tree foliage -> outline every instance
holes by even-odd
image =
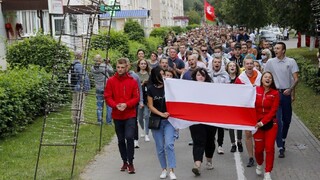
[[[186,13],[186,14],[189,18],[189,24],[200,24],[201,20],[201,17],[198,12],[194,10],[191,10]]]
[[[106,31],[102,31],[97,35],[93,36],[91,40],[91,49],[95,50],[97,49],[106,50],[107,48],[117,50],[121,53],[122,56],[127,56],[129,52],[129,43],[128,45],[129,40],[128,36],[122,32],[111,30],[110,35],[110,40],[109,44],[107,40],[108,38],[108,32]]]
[[[139,41],[141,42],[144,38],[145,37],[143,28],[141,26],[138,22],[131,19],[130,19],[125,23],[124,28],[124,33],[128,35],[130,41],[131,40]]]

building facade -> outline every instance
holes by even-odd
[[[148,10],[148,17],[142,16],[138,16],[130,15],[127,17],[119,17],[121,13],[116,13],[116,15],[111,25],[115,29],[119,30],[123,29],[125,21],[130,18],[135,19],[141,24],[145,31],[147,36],[151,31],[154,27],[175,26],[185,26],[189,23],[185,19],[181,20],[181,18],[174,18],[177,17],[183,17],[184,14],[183,9],[183,0],[174,0],[176,1],[170,0],[121,0],[120,2],[121,10],[130,12],[135,13],[134,11],[139,11]]]

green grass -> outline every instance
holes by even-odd
[[[296,99],[294,103],[293,104],[293,110],[297,115],[310,130],[320,141],[320,113],[319,109],[320,105],[320,95],[315,93],[310,87],[309,87],[300,79],[299,83],[296,90]],[[311,62],[315,64],[316,67],[318,65],[318,61],[316,55],[318,51],[316,48],[312,51],[309,50],[309,48],[298,48],[294,49],[288,49],[286,55],[290,57],[290,56],[294,56],[298,55],[302,56],[308,60],[313,61]]]
[[[291,57],[291,56],[300,55],[306,58],[307,59],[311,60],[314,64],[318,64],[318,60],[316,56],[316,55],[318,51],[318,50],[319,49],[315,48],[311,51],[310,52],[309,48],[297,48],[293,49],[288,49],[286,52],[286,56]]]
[[[26,130],[13,137],[0,140],[0,179],[9,180],[13,179],[18,180],[33,179],[34,175],[43,121],[43,117],[39,117],[34,123],[29,125]],[[37,179],[70,179],[73,154],[73,148],[70,146],[43,146],[39,164]],[[84,168],[94,157],[98,153],[99,145],[100,126],[88,123],[86,124],[81,124],[80,127],[74,174],[74,178],[79,180],[79,174]],[[74,126],[71,122],[70,106],[66,105],[61,111],[49,114],[46,129],[46,133],[44,137],[44,142],[51,143],[65,143],[72,142],[72,138]],[[95,94],[91,94],[86,98],[85,121],[96,123],[96,104]],[[113,126],[109,126],[103,125],[102,138],[102,147],[108,143],[109,143],[114,134],[114,130]]]
[[[319,109],[320,105],[320,95],[315,94],[313,90],[308,87],[302,82],[301,81],[298,85],[296,92],[296,99],[293,103],[293,110],[297,115],[304,123],[316,137],[320,140],[320,113]]]

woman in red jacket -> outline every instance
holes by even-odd
[[[277,126],[276,114],[279,104],[280,99],[279,98],[279,93],[276,89],[273,77],[270,72],[263,72],[261,79],[261,86],[256,87],[256,100],[255,105],[257,117],[257,121],[258,121],[256,125],[257,131],[254,135],[255,149],[255,157],[257,162],[256,173],[261,176],[263,169],[262,165],[264,160],[264,150],[266,154],[265,162],[266,161],[265,165],[265,169],[264,180],[271,180],[270,172],[272,171],[274,160],[274,146],[277,134],[278,124]]]

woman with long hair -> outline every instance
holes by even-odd
[[[214,140],[217,128],[213,126],[202,124],[196,124],[189,127],[191,135],[193,142],[193,153],[194,167],[192,168],[192,172],[196,175],[194,176],[198,176],[202,173],[200,173],[201,165],[203,161],[203,156],[205,153],[206,161],[206,169],[211,170],[213,169],[212,159],[215,149],[215,144]],[[202,82],[206,82],[210,83],[211,79],[208,73],[205,68],[197,68],[192,74],[192,80]]]
[[[238,151],[241,152],[243,152],[242,137],[242,130],[237,130],[237,145],[235,142],[235,136],[234,129],[229,129],[229,133],[231,144],[231,148],[230,152],[236,152],[238,146]],[[231,61],[227,64],[226,69],[226,70],[230,77],[230,83],[234,83],[236,79],[240,74],[240,68],[238,64],[234,61]]]
[[[149,116],[150,112],[147,106],[147,87],[149,76],[150,70],[148,62],[146,60],[142,59],[143,60],[139,60],[137,64],[137,74],[139,77],[142,89],[143,99],[143,104],[139,105],[138,114],[138,121],[143,131],[144,129],[144,133],[141,133],[141,137],[144,137],[146,142],[148,142],[150,141],[149,136],[149,130],[148,126],[149,122]]]
[[[256,86],[256,99],[255,106],[257,118],[257,123],[256,125],[257,131],[254,135],[255,149],[255,157],[257,162],[256,173],[261,176],[263,171],[264,154],[265,152],[265,169],[264,180],[271,180],[271,176],[270,174],[273,168],[274,160],[274,156],[275,150],[274,146],[277,135],[278,126],[277,123],[276,115],[279,105],[280,99],[278,90],[276,88],[273,76],[270,72],[263,72],[261,79],[261,86]]]
[[[176,161],[174,145],[175,139],[175,129],[168,120],[169,114],[167,111],[166,106],[164,92],[164,84],[163,82],[164,70],[159,67],[151,69],[150,82],[148,89],[147,97],[148,101],[148,106],[151,112],[151,117],[161,117],[160,128],[158,129],[151,129],[155,141],[157,154],[162,170],[160,177],[161,179],[165,179],[167,176],[167,168],[169,168],[169,176],[171,180],[177,179],[173,169],[176,168]]]

